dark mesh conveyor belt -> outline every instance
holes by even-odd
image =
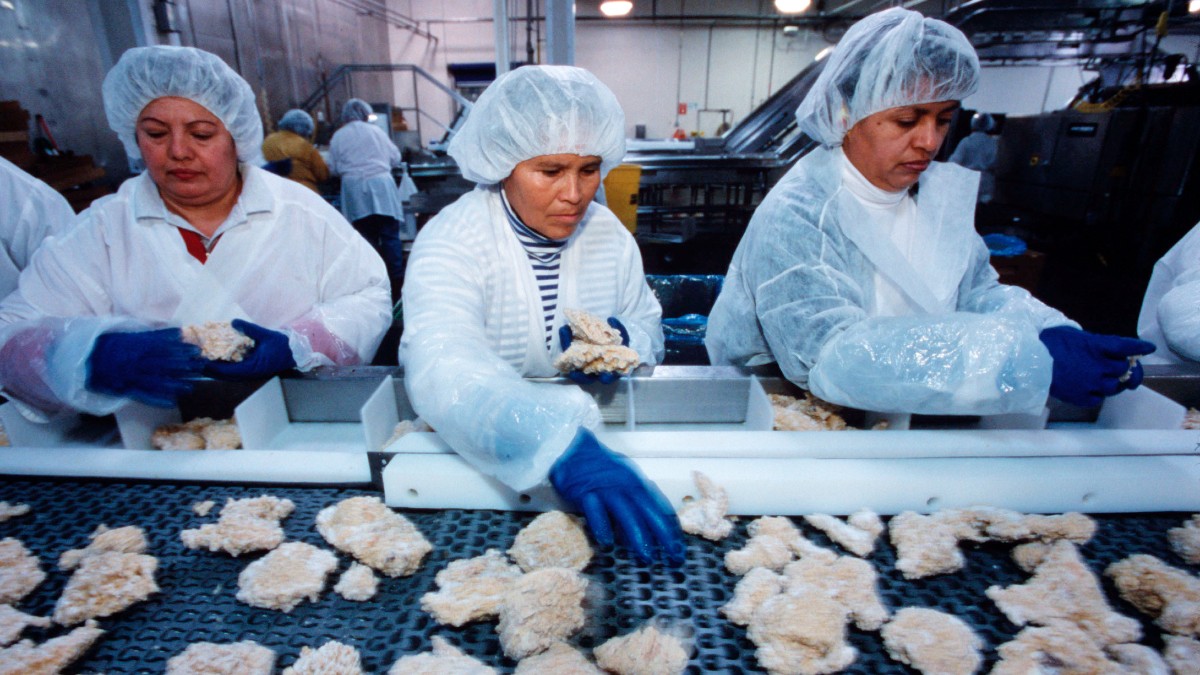
[[[99,623],[108,632],[71,671],[87,673],[162,673],[169,658],[183,651],[189,643],[253,640],[277,651],[277,673],[296,659],[302,646],[317,647],[334,638],[359,648],[366,671],[382,675],[403,655],[430,650],[430,636],[437,634],[504,673],[517,665],[502,654],[492,621],[457,629],[439,626],[419,607],[420,596],[434,588],[434,575],[452,560],[482,554],[488,548],[508,549],[517,533],[536,514],[483,511],[403,511],[433,544],[434,550],[414,576],[381,579],[379,595],[364,603],[351,602],[330,591],[334,576],[317,602],[303,602],[289,614],[254,608],[235,600],[238,573],[259,554],[237,557],[183,548],[178,532],[213,520],[226,499],[270,494],[291,499],[297,508],[283,523],[287,537],[330,549],[313,527],[317,511],[350,496],[375,493],[363,490],[32,481],[0,481],[0,500],[31,505],[33,512],[0,524],[0,538],[17,537],[39,558],[48,579],[18,606],[30,614],[49,617],[68,577],[55,566],[62,551],[85,546],[96,525],[141,525],[160,564],[156,576],[161,593]],[[639,566],[607,554],[598,555],[584,572],[593,583],[588,626],[574,641],[586,652],[614,635],[624,634],[651,617],[664,617],[692,627],[696,640],[689,673],[761,673],[744,629],[730,624],[718,611],[731,597],[738,578],[724,571],[723,554],[745,544],[747,519],[741,519],[732,536],[716,544],[690,536],[687,564],[681,569]],[[968,568],[958,573],[908,582],[894,569],[895,551],[883,536],[870,559],[879,570],[881,595],[890,610],[916,605],[937,608],[963,618],[987,643],[984,672],[996,661],[996,647],[1018,632],[983,594],[988,586],[1021,583],[1027,578],[1008,558],[1009,545],[966,546]],[[1168,548],[1166,530],[1180,525],[1190,514],[1098,515],[1099,533],[1080,550],[1097,574],[1108,564],[1134,553],[1148,553],[1196,573]],[[913,673],[887,657],[878,634],[850,628],[851,641],[861,654],[847,673]],[[1143,620],[1146,644],[1162,649],[1160,632],[1117,596],[1106,578],[1104,588],[1117,610]],[[31,629],[23,635],[38,642],[63,632],[63,628]],[[191,504],[208,499],[218,504],[207,518],[194,516]],[[831,546],[828,538],[797,519],[797,524],[816,544]],[[339,552],[343,572],[350,558]]]

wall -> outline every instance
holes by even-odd
[[[152,0],[5,0],[0,6],[0,100],[16,99],[32,114],[43,113],[60,148],[91,156],[116,181],[129,174],[124,151],[105,121],[100,87],[105,73],[125,49],[144,44],[189,44],[213,51],[243,75],[259,95],[264,115],[273,120],[313,91],[325,73],[344,62],[387,62],[388,25],[377,18],[327,0],[174,0],[176,32],[158,33],[153,22]],[[353,93],[376,99],[391,98],[391,77],[374,75],[355,79],[356,90],[338,92],[337,104]]]

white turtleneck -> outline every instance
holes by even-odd
[[[835,149],[840,161],[842,185],[864,208],[881,230],[888,233],[892,242],[907,261],[913,260],[916,243],[917,203],[908,190],[892,192],[876,187],[845,157],[842,147]],[[869,313],[873,316],[900,316],[918,313],[920,309],[891,280],[877,271],[875,275],[875,305]]]

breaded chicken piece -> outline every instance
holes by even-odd
[[[856,660],[857,650],[846,642],[846,611],[843,605],[814,590],[806,590],[796,594],[781,594],[767,600],[754,615],[748,627],[747,636],[757,647],[756,654],[759,665],[772,674],[799,674],[812,675],[837,672],[846,668]]]
[[[1112,564],[1106,568],[1105,574],[1113,580],[1121,597],[1140,611],[1153,618],[1156,624],[1171,633],[1186,636],[1200,636],[1200,579],[1180,569],[1168,565],[1154,556],[1138,554]]]
[[[963,509],[951,509],[928,515],[904,512],[893,518],[889,525],[891,540],[897,551],[897,567],[908,580],[958,571],[966,562],[958,546],[960,541],[982,542],[993,541],[1012,543],[1028,541],[1051,542],[1064,539],[1076,543],[1086,543],[1095,533],[1095,522],[1085,515],[1077,513],[1054,515],[1028,515],[1013,511],[989,507],[974,507]]]
[[[803,399],[781,394],[769,394],[774,414],[774,430],[791,431],[818,431],[855,429],[846,423],[840,414],[843,408],[820,399],[805,391]]]
[[[496,675],[494,669],[467,655],[439,636],[431,636],[432,652],[405,656],[399,659],[388,672],[388,675]]]
[[[863,630],[878,630],[888,618],[889,614],[878,593],[877,582],[878,577],[873,565],[863,560],[847,556],[805,556],[799,560],[788,564],[783,571],[786,593],[795,594],[803,590],[816,590],[846,607],[849,618],[853,619],[857,627]]]
[[[521,660],[514,671],[514,675],[605,675],[602,671],[594,665],[580,652],[566,643],[559,642],[552,645],[545,651]]]
[[[324,588],[327,575],[334,571],[338,564],[336,556],[329,551],[301,542],[287,542],[247,566],[239,575],[237,599],[252,606],[289,612],[305,599],[315,602]]]
[[[834,556],[833,552],[815,545],[806,539],[788,518],[779,516],[768,516],[752,521],[748,527],[750,538],[742,549],[730,551],[725,556],[726,569],[735,574],[744,574],[754,567],[764,567],[778,572],[796,556],[815,555]]]
[[[965,559],[958,547],[959,538],[951,525],[940,520],[934,515],[923,515],[910,511],[905,511],[892,518],[888,526],[890,539],[897,552],[896,568],[909,580],[958,571],[965,565]]]
[[[31,510],[28,504],[10,504],[5,501],[0,501],[0,523],[5,522],[9,519],[27,514]]]
[[[743,626],[748,625],[757,609],[770,598],[783,592],[787,581],[785,577],[766,568],[758,567],[750,570],[737,582],[732,600],[719,610],[734,624]]]
[[[423,419],[417,418],[412,420],[402,420],[397,423],[390,438],[383,444],[383,448],[387,448],[400,439],[410,433],[417,432],[428,432],[433,430]]]
[[[247,351],[255,345],[254,340],[233,328],[230,322],[216,322],[210,321],[203,324],[188,325],[181,328],[183,342],[195,345],[201,348],[201,357],[211,360],[237,362],[242,361]]]
[[[377,496],[360,496],[346,499],[320,511],[316,518],[317,529],[332,546],[353,556],[363,563],[391,577],[407,576],[416,571],[424,558],[433,547],[411,522],[382,503]]]
[[[359,651],[353,647],[336,641],[329,641],[316,650],[306,646],[302,647],[299,658],[289,667],[283,670],[282,675],[362,675],[363,671]]]
[[[895,616],[881,629],[881,635],[889,655],[894,659],[928,675],[970,675],[978,669],[982,661],[981,649],[984,645],[983,640],[963,621],[954,615],[923,607],[906,607],[896,612]]]
[[[7,646],[16,641],[27,626],[48,627],[52,623],[48,617],[38,617],[22,612],[7,604],[0,604],[0,646]]]
[[[1073,624],[1066,622],[1056,622],[1050,626],[1024,628],[1014,639],[999,646],[998,651],[1000,658],[991,671],[991,675],[1028,675],[1040,673],[1054,673],[1058,675],[1120,675],[1127,673],[1121,665],[1108,659],[1102,650],[1081,630]]]
[[[693,479],[699,491],[699,498],[686,501],[678,511],[678,516],[681,527],[684,532],[701,536],[712,541],[718,541],[724,539],[732,532],[733,524],[726,516],[728,509],[728,496],[725,490],[714,483],[709,477],[698,471],[693,471]]]
[[[815,514],[803,516],[806,522],[825,533],[832,541],[853,554],[865,558],[873,551],[876,540],[884,528],[883,522],[877,514],[867,509],[862,509],[848,517],[845,522],[833,516],[825,514]]]
[[[497,630],[504,653],[510,658],[519,660],[548,649],[554,643],[568,638],[583,627],[585,620],[583,602],[588,583],[586,579],[573,570],[561,568],[548,568],[527,573],[515,581],[503,598]]]
[[[354,562],[347,571],[343,573],[334,587],[334,591],[348,600],[361,602],[369,600],[375,596],[378,586],[378,579],[370,567]]]
[[[1172,670],[1173,675],[1200,675],[1200,640],[1192,638],[1166,634],[1164,638],[1165,647],[1163,653],[1164,659]]]
[[[72,630],[67,634],[50,639],[40,644],[36,644],[29,640],[24,640],[14,645],[0,650],[0,675],[49,675],[60,673],[81,656],[105,633],[95,621],[89,620],[84,625]]]
[[[112,529],[101,523],[90,537],[90,542],[88,546],[82,549],[73,549],[63,552],[60,556],[58,564],[59,568],[64,571],[76,569],[85,557],[107,552],[130,553],[143,553],[148,548],[143,529],[136,526],[128,526]]]
[[[38,558],[27,550],[20,540],[13,538],[0,539],[0,603],[16,604],[37,587],[45,578],[45,573],[41,570]]]
[[[526,572],[544,568],[559,567],[582,571],[591,561],[593,554],[582,520],[560,511],[551,511],[539,515],[517,534],[513,546],[507,550],[510,557]]]
[[[146,554],[109,551],[84,556],[73,573],[56,604],[53,616],[55,622],[61,625],[74,625],[93,618],[106,617],[121,611],[159,591],[154,575],[158,565],[158,559]]]
[[[206,417],[199,417],[180,424],[167,424],[156,429],[151,436],[151,444],[153,448],[161,450],[229,450],[242,448],[242,441],[239,429],[233,420],[217,420]]]
[[[1024,571],[1031,574],[1045,559],[1054,544],[1039,542],[1028,542],[1013,547],[1011,554],[1013,561]]]
[[[273,650],[249,640],[224,644],[204,642],[190,644],[184,651],[168,660],[166,668],[166,675],[269,675],[273,674],[276,655]]]
[[[483,555],[472,558],[453,561],[436,574],[435,580],[439,591],[426,593],[421,599],[421,608],[428,612],[441,624],[457,627],[473,621],[497,617],[506,594],[523,574],[520,568],[510,563],[499,550],[489,549]]]
[[[576,370],[589,374],[610,373],[628,374],[639,364],[640,358],[636,351],[622,344],[621,333],[599,317],[582,310],[567,308],[564,313],[572,334],[572,344],[555,359],[554,366],[557,370],[564,373]]]
[[[1163,656],[1152,648],[1142,644],[1124,643],[1105,647],[1105,652],[1110,659],[1123,668],[1124,672],[1139,675],[1172,675],[1172,671]],[[1200,674],[1200,661],[1196,666],[1196,672]]]
[[[1006,587],[992,586],[985,591],[1010,621],[1019,627],[1027,624],[1044,625],[1059,621],[1069,622],[1085,632],[1096,643],[1101,646],[1138,641],[1141,637],[1141,625],[1138,621],[1115,612],[1108,603],[1097,577],[1081,558],[1075,545],[1065,540],[1054,544],[1043,561],[1035,570],[1031,579],[1024,584],[1016,584]]]
[[[1200,565],[1200,514],[1193,516],[1180,527],[1168,529],[1168,539],[1172,550],[1186,562],[1193,565]]]
[[[192,510],[197,516],[206,517],[215,506],[215,502],[211,500],[205,500],[203,501],[197,502],[192,505]]]
[[[647,622],[631,633],[613,638],[598,646],[594,651],[597,664],[602,669],[621,675],[672,675],[683,673],[689,662],[690,643],[651,622]]]
[[[289,499],[280,499],[272,496],[264,495],[256,498],[228,499],[221,512],[218,522],[205,524],[199,528],[183,530],[180,535],[183,544],[190,549],[204,549],[215,552],[223,551],[235,557],[248,552],[273,549],[283,542],[285,536],[280,522],[291,514],[295,504]]]

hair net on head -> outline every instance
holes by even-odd
[[[495,184],[508,177],[518,163],[541,155],[568,154],[602,157],[601,177],[623,159],[625,152],[625,128],[624,113],[611,90],[585,69],[569,66],[525,66],[509,72],[494,81],[479,97],[465,122],[449,143],[447,151],[456,161],[466,179],[483,184]]]
[[[344,124],[355,121],[368,121],[369,118],[373,111],[369,104],[361,99],[355,98],[350,98],[343,106],[341,114],[341,123]]]
[[[290,131],[304,137],[310,137],[313,133],[315,126],[313,119],[307,112],[299,109],[291,109],[284,114],[277,125],[280,130],[285,130]]]
[[[102,88],[105,111],[109,125],[118,135],[128,155],[134,159],[142,159],[136,140],[136,125],[139,114],[153,100],[164,97],[186,98],[204,107],[221,121],[234,139],[239,160],[250,161],[258,157],[263,137],[263,126],[256,104],[255,96],[248,83],[216,55],[191,47],[152,46],[133,48],[126,51],[105,78]]]
[[[925,18],[920,13],[900,8],[893,8],[866,17],[851,27],[831,54],[820,75],[795,113],[802,132],[828,147],[840,145],[847,131],[862,118],[887,109],[906,105],[964,99],[976,90],[980,66],[974,48],[959,30],[940,20]]]

